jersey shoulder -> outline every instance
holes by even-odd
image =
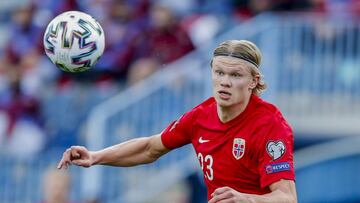
[[[260,99],[257,104],[256,120],[253,127],[255,133],[260,136],[254,136],[254,142],[259,144],[259,146],[264,146],[270,141],[281,141],[285,142],[293,143],[293,131],[290,125],[285,119],[279,109],[274,105],[270,103]]]
[[[271,103],[266,101],[259,97],[256,97],[255,99],[256,105],[258,112],[263,114],[266,115],[274,115],[278,113],[279,111],[279,110],[275,105]]]
[[[262,99],[258,97],[255,102],[256,102],[256,111],[255,113],[260,121],[259,124],[266,124],[283,123],[287,125],[288,125],[287,122],[281,112],[279,108],[273,104]]]
[[[211,97],[194,107],[190,110],[183,114],[178,120],[186,120],[192,122],[193,122],[200,117],[207,117],[209,112],[210,112],[210,109],[214,107],[214,104],[216,107],[215,99],[212,97]]]
[[[191,111],[192,111],[197,114],[200,113],[204,113],[209,112],[210,109],[214,108],[215,105],[216,107],[216,102],[214,98],[212,97],[211,97],[207,99],[198,105],[194,107]]]

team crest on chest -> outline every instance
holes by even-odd
[[[241,138],[235,138],[233,142],[233,146],[232,153],[234,157],[238,160],[243,157],[243,156],[245,152],[245,140]]]

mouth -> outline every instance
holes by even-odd
[[[226,100],[230,99],[230,98],[232,94],[230,92],[222,90],[220,90],[219,92],[218,90],[219,97],[224,100]]]

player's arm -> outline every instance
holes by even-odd
[[[283,179],[270,185],[270,187],[271,193],[266,194],[262,195],[253,195],[254,202],[275,203],[275,202],[282,203],[295,203],[297,202],[297,198],[295,182],[292,180],[283,180]]]
[[[283,179],[279,181],[271,184],[270,187],[271,192],[263,195],[258,195],[242,193],[235,190],[229,187],[224,187],[218,188],[213,192],[211,200],[207,203],[240,203],[238,202],[245,203],[297,203],[296,187],[294,181],[290,180],[283,180]]]
[[[142,164],[150,163],[156,160],[160,157],[165,154],[169,151],[162,143],[160,134],[158,134],[150,137],[146,137],[134,139],[125,142],[97,151],[88,151],[85,147],[79,146],[73,146],[68,149],[64,152],[63,156],[58,165],[58,169],[66,168],[70,165],[74,164],[79,166],[88,167],[95,165],[108,165],[126,167]]]

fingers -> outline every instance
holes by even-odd
[[[88,160],[76,159],[78,160],[73,160],[72,162],[74,165],[86,167],[86,168],[89,167],[90,167],[90,162]]]
[[[71,160],[76,159],[82,158],[81,157],[81,153],[83,153],[82,151],[86,148],[79,146],[73,146],[70,148],[71,150],[70,149],[71,153]]]
[[[236,200],[230,199],[223,199],[225,200],[216,201],[216,203],[239,203],[235,201]]]
[[[71,151],[71,157],[72,159],[76,159],[80,158],[80,156],[79,152],[78,152],[72,148],[71,147],[70,153]]]
[[[66,150],[63,154],[62,158],[59,163],[57,167],[58,169],[62,169],[63,168],[67,169],[70,164],[71,166],[71,159],[70,161],[71,155],[71,150],[70,148]]]
[[[63,169],[61,168],[67,169],[70,165],[74,164],[76,165],[88,167],[89,164],[83,161],[79,162],[80,161],[73,162],[76,160],[87,159],[86,153],[87,155],[87,150],[85,147],[79,146],[73,146],[69,148],[63,153],[63,154],[62,158],[59,163],[57,167],[59,169]]]
[[[227,191],[230,191],[231,189],[231,188],[226,186],[224,187],[218,188],[210,195],[212,196],[219,195]]]
[[[229,199],[233,197],[232,192],[231,194],[230,188],[226,187],[216,189],[211,195],[212,196],[211,200],[207,203],[223,203],[228,202]],[[231,202],[230,200],[229,202]]]
[[[212,197],[208,203],[226,203],[245,202],[249,202],[245,194],[239,192],[229,187],[220,187],[222,188],[218,188],[211,194],[211,198]]]

